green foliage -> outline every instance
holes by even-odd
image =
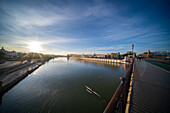
[[[133,55],[133,52],[131,51],[129,51],[125,54],[129,55]]]
[[[0,59],[5,59],[6,54],[4,52],[0,51]]]
[[[18,52],[18,57],[23,57],[24,55],[24,53],[20,52]]]
[[[131,51],[126,51],[128,52],[122,55],[124,56],[131,55],[135,54],[136,56],[136,53]]]

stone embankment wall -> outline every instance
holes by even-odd
[[[75,58],[78,59],[83,60],[96,61],[104,62],[117,63],[128,63],[123,61],[125,60],[115,59],[106,59],[92,58]]]

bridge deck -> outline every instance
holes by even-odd
[[[161,112],[169,112],[170,110],[170,73],[148,63],[144,61],[136,61],[135,64],[133,87],[132,99],[131,104],[130,111],[131,113],[138,112],[136,113],[142,112],[140,113],[154,112],[152,113]]]

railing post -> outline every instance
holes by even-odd
[[[125,113],[127,98],[129,87],[130,80],[133,66],[134,60],[133,60],[132,64],[129,68],[125,75],[125,77],[120,77],[121,83],[120,82],[119,86],[115,92],[113,96],[105,109],[103,113],[109,113],[118,112]]]
[[[122,103],[121,101],[122,105],[122,113],[125,113],[125,107],[124,94],[124,88],[123,86],[122,95]],[[125,79],[124,77],[120,77],[121,81],[121,82],[123,85],[124,87]]]

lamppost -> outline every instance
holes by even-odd
[[[132,52],[133,58],[135,58],[135,54],[133,52],[134,48],[134,44],[132,44]]]
[[[134,44],[132,44],[132,54],[134,49]]]

